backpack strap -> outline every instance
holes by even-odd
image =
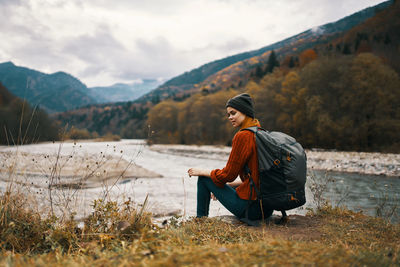
[[[250,194],[247,205],[245,213],[245,218],[241,218],[240,220],[250,226],[259,226],[259,223],[256,221],[250,220],[248,217],[248,212],[252,202],[252,196],[253,190],[251,189],[250,192]],[[251,183],[251,188],[254,186]]]
[[[256,194],[257,200],[259,198],[260,194],[260,190],[257,188],[251,175],[251,171],[247,164],[244,167],[244,173],[249,177],[251,188],[254,188],[256,192]],[[252,194],[252,189],[250,193]],[[251,197],[250,198],[251,200]]]
[[[260,206],[262,215],[262,220],[264,223],[264,214],[263,210],[262,203],[261,199],[259,199],[260,193],[259,189],[257,188],[251,175],[251,171],[248,166],[247,163],[244,168],[244,171],[246,175],[248,175],[250,183],[250,195],[248,201],[248,202],[245,213],[245,218],[242,218],[240,219],[241,221],[246,223],[251,226],[259,226],[259,222],[257,221],[253,221],[248,218],[248,213],[250,206],[252,203],[253,188],[255,189],[257,198],[260,202]]]
[[[262,130],[267,131],[263,128],[258,126],[251,126],[253,127],[244,128],[239,131],[243,131],[245,130],[250,131],[254,133],[257,133],[258,130]]]

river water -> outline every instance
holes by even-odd
[[[362,211],[367,214],[373,216],[379,215],[397,222],[400,221],[400,177],[392,177],[368,175],[363,175],[355,173],[331,172],[318,171],[312,172],[309,181],[316,180],[319,184],[323,184],[328,181],[325,192],[322,196],[334,206],[345,206],[350,209],[356,211]]]
[[[141,140],[123,140],[118,142],[93,142],[63,143],[61,148],[60,143],[49,143],[21,146],[17,148],[13,147],[0,147],[0,152],[9,151],[17,153],[27,153],[38,156],[47,155],[53,155],[59,153],[69,155],[75,149],[75,153],[81,153],[88,157],[102,153],[106,153],[122,157],[144,168],[162,175],[162,178],[128,178],[120,181],[114,186],[110,188],[99,187],[73,191],[73,196],[66,196],[65,190],[60,189],[52,193],[62,199],[73,199],[68,205],[69,209],[77,212],[77,218],[88,216],[91,211],[93,200],[103,197],[106,190],[108,199],[123,201],[129,198],[140,205],[148,198],[147,210],[151,212],[157,217],[162,218],[173,215],[196,216],[196,186],[197,178],[187,176],[187,170],[192,167],[197,167],[206,169],[223,168],[230,148],[209,146],[197,147],[191,146],[190,150],[181,150],[182,146],[170,146],[166,149],[148,146]],[[307,203],[303,208],[292,210],[289,214],[304,214],[307,208],[313,208],[316,204],[311,187],[316,187],[323,191],[322,196],[333,205],[345,206],[352,210],[359,211],[374,216],[378,213],[391,217],[393,221],[399,221],[399,207],[400,178],[396,177],[377,176],[309,170],[309,178],[307,184]],[[37,186],[29,190],[37,196],[38,204],[46,209],[48,205],[48,195],[45,187]],[[228,215],[230,213],[217,201],[212,201],[210,208],[210,216]],[[4,190],[8,183],[4,173],[0,187]],[[45,175],[41,177],[27,177],[27,179],[47,179]],[[60,205],[60,210],[65,208]]]

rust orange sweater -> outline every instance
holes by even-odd
[[[246,130],[244,131],[240,131],[236,133],[232,141],[232,149],[226,166],[222,169],[216,169],[211,171],[211,178],[216,185],[220,187],[223,187],[225,183],[234,181],[237,177],[239,175],[243,183],[235,189],[238,195],[241,199],[249,200],[250,195],[250,179],[245,175],[243,170],[246,163],[251,171],[252,177],[257,187],[259,187],[259,181],[258,162],[257,151],[254,133]],[[260,124],[256,120],[251,123],[247,123],[243,128],[258,125]],[[256,193],[253,188],[252,199],[256,200]]]

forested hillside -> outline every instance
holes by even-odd
[[[331,42],[308,49],[300,53],[287,53],[285,58],[278,63],[276,56],[281,50],[268,54],[268,59],[261,61],[259,57],[237,63],[210,77],[200,85],[202,92],[182,102],[163,102],[154,107],[149,113],[147,124],[151,125],[155,132],[153,142],[202,143],[227,144],[231,136],[224,114],[224,103],[229,96],[246,91],[250,93],[255,99],[258,117],[264,127],[270,130],[284,131],[294,136],[307,147],[317,147],[346,150],[361,150],[374,151],[379,150],[400,152],[400,110],[400,87],[398,63],[400,38],[398,30],[400,14],[399,4],[395,3],[392,7],[380,13]],[[251,73],[242,71],[249,64],[258,65]],[[216,85],[221,88],[214,94],[213,89]],[[220,106],[219,110],[213,107],[218,101]]]
[[[32,108],[28,103],[13,95],[0,82],[0,144],[6,145],[27,144],[33,143],[41,141],[58,140],[59,131],[56,125],[43,110],[36,108]]]
[[[255,97],[257,108],[257,116],[267,129],[284,131],[295,136],[307,147],[318,147],[351,150],[374,150],[399,151],[399,139],[396,134],[399,126],[399,77],[398,60],[400,41],[398,30],[400,14],[398,2],[385,2],[391,7],[374,9],[375,15],[347,31],[332,35],[329,31],[324,35],[323,31],[314,31],[315,35],[299,34],[284,46],[257,56],[237,62],[207,77],[201,82],[177,94],[173,92],[169,100],[158,103],[173,88],[165,89],[164,96],[148,95],[147,101],[113,105],[96,106],[60,114],[57,119],[104,134],[105,129],[129,138],[146,137],[151,127],[153,142],[228,144],[232,135],[232,130],[226,121],[224,106],[226,100],[235,94],[247,91]],[[331,30],[344,22],[329,23]]]
[[[91,97],[87,94],[87,87],[81,82],[79,80],[68,74],[63,72],[58,72],[51,74],[47,74],[23,67],[16,66],[12,62],[0,63],[0,82],[7,87],[10,92],[19,97],[28,101],[31,105],[40,107],[50,113],[64,111],[89,104],[96,103],[96,100]]]
[[[103,104],[93,105],[61,113],[55,114],[52,117],[65,125],[73,126],[79,129],[85,129],[103,135],[110,133],[117,134],[124,138],[144,138],[147,136],[148,128],[145,124],[146,115],[152,103],[143,104],[131,102],[120,102],[122,103]]]
[[[334,148],[342,150],[385,151],[400,152],[400,89],[400,79],[398,74],[378,57],[370,53],[363,53],[358,55],[323,56],[309,63],[303,68],[294,69],[288,72],[277,68],[272,74],[265,75],[261,80],[249,82],[242,91],[232,89],[220,91],[214,94],[197,94],[182,102],[164,101],[150,109],[148,123],[156,133],[152,137],[154,142],[195,144],[228,144],[232,136],[232,128],[226,118],[224,104],[229,97],[244,91],[248,92],[255,98],[256,115],[265,129],[283,131],[294,136],[306,147]]]

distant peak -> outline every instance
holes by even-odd
[[[49,75],[58,76],[64,75],[63,76],[65,75],[66,76],[72,76],[67,73],[62,71],[57,71],[59,72],[56,72]]]
[[[5,66],[15,66],[15,64],[13,62],[9,61],[8,62],[0,63],[0,65]]]

